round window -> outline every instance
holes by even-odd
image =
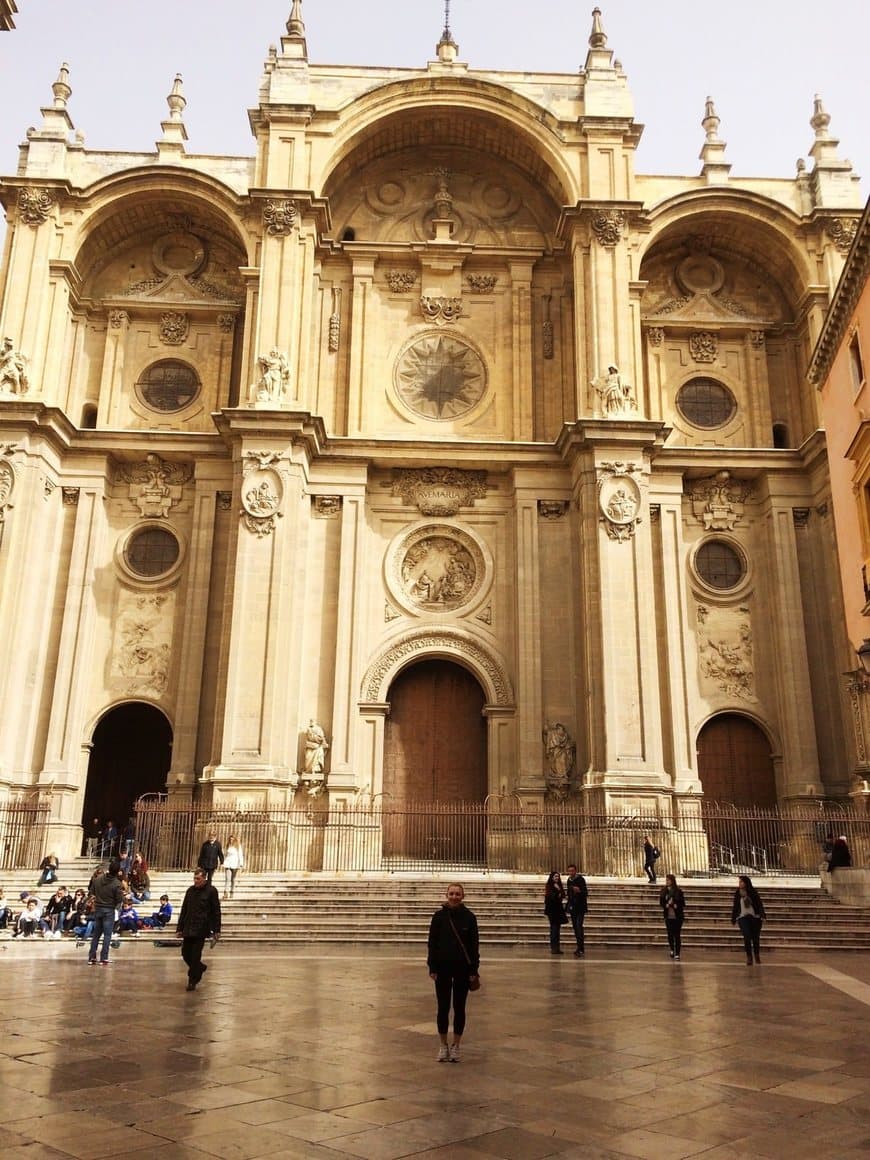
[[[688,381],[679,391],[677,397],[677,406],[684,417],[695,426],[710,429],[723,426],[731,420],[736,410],[736,403],[731,391],[714,379],[700,377]]]
[[[745,562],[738,550],[723,541],[715,540],[703,544],[698,550],[695,556],[695,568],[702,580],[711,587],[721,590],[727,590],[736,587],[746,574]]]
[[[174,412],[182,410],[194,400],[200,388],[198,376],[193,368],[187,364],[176,360],[162,360],[152,364],[144,370],[136,386],[137,391],[143,402],[154,410],[162,412]]]
[[[124,548],[124,561],[131,572],[139,577],[152,578],[163,575],[171,570],[179,558],[180,550],[178,541],[172,533],[162,528],[150,526],[131,535]]]

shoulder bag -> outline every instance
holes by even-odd
[[[464,956],[469,967],[471,966],[470,958],[463,942],[448,912],[447,918],[453,932],[462,950]],[[469,991],[476,991],[480,989],[481,983],[479,975],[470,977],[469,982]]]

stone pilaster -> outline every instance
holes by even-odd
[[[341,512],[341,539],[336,623],[335,680],[332,716],[332,737],[328,780],[330,790],[357,784],[353,746],[356,729],[360,640],[364,619],[359,602],[364,586],[362,578],[365,574],[365,483],[364,479],[352,491],[344,490]]]
[[[543,718],[541,675],[541,637],[540,618],[543,613],[540,601],[537,490],[531,495],[517,480],[515,503],[515,530],[516,574],[520,581],[516,586],[516,684],[518,764],[521,790],[536,791],[543,788],[543,756],[541,742]]]

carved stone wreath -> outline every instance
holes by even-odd
[[[396,602],[411,614],[452,612],[468,607],[479,599],[492,572],[488,553],[481,542],[465,529],[453,525],[426,522],[397,537],[389,548],[385,562],[385,579],[390,594]]]
[[[445,421],[457,418],[472,410],[481,399],[486,389],[486,369],[482,357],[472,346],[455,336],[442,333],[427,333],[415,339],[405,347],[397,360],[394,373],[394,385],[399,398],[414,413],[424,418]]]

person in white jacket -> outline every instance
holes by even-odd
[[[233,897],[235,881],[239,870],[244,867],[244,858],[241,843],[236,835],[231,835],[224,856],[223,868],[225,875],[225,882],[223,900]]]

